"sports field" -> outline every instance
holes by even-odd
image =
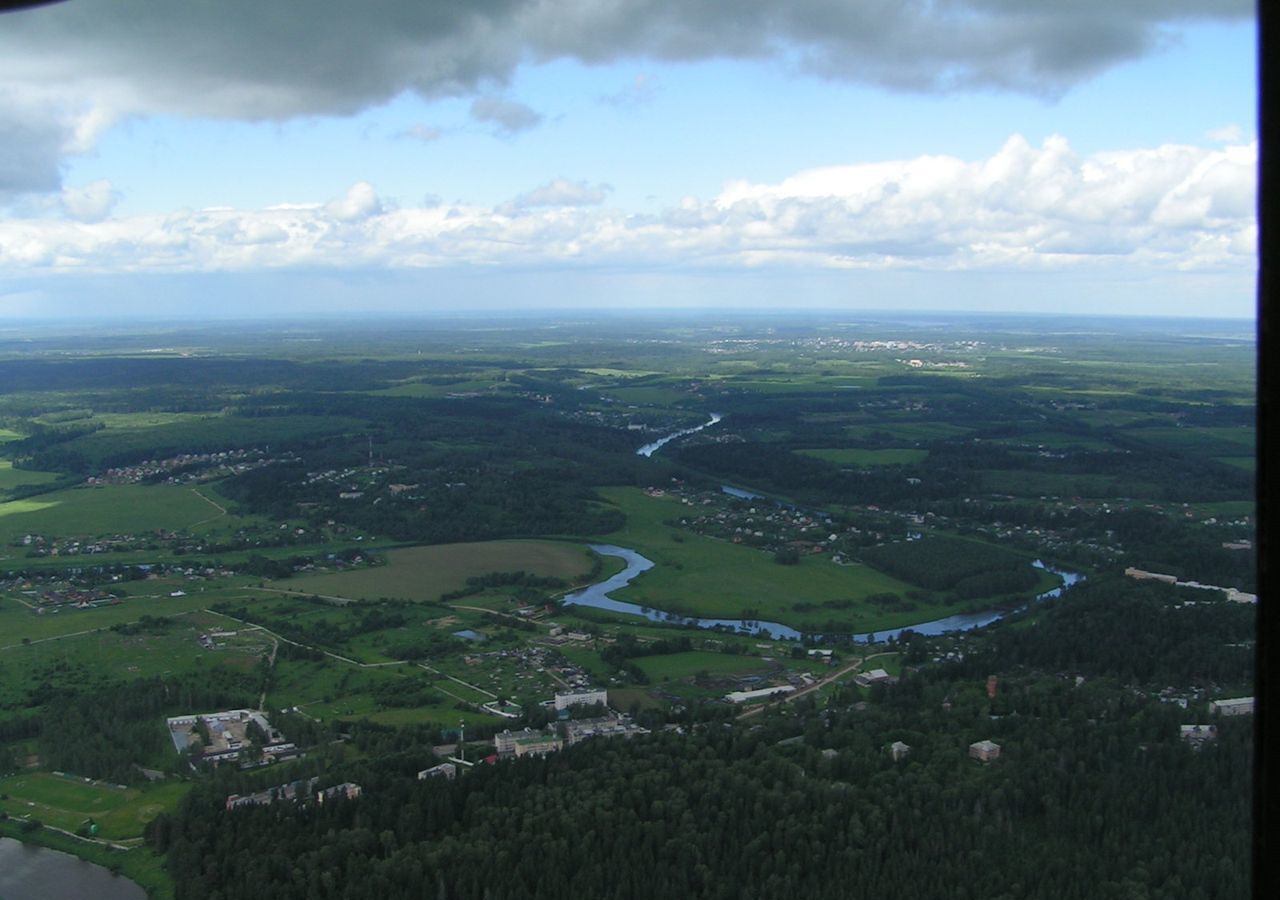
[[[274,586],[291,591],[373,601],[385,597],[434,602],[443,594],[466,587],[466,578],[497,572],[523,572],[542,577],[555,577],[571,581],[590,571],[592,561],[585,549],[579,545],[550,541],[529,541],[509,540],[414,547],[387,551],[387,565],[369,569],[275,582]]]
[[[0,808],[11,816],[33,817],[48,825],[74,832],[89,818],[99,826],[95,837],[111,840],[139,838],[146,824],[162,812],[173,810],[191,785],[178,782],[163,783],[143,789],[125,788],[54,773],[23,773],[0,779],[0,793],[8,797],[0,802]]]

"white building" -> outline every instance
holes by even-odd
[[[1209,707],[1211,713],[1227,716],[1248,715],[1254,713],[1254,697],[1244,697],[1211,701]]]
[[[761,699],[776,695],[786,694],[794,691],[795,687],[791,685],[781,685],[748,691],[737,691],[726,694],[725,699],[734,704],[747,702],[757,699]]]
[[[557,711],[577,705],[588,706],[598,704],[608,706],[607,690],[588,691],[562,694],[556,694],[554,700],[554,706]]]

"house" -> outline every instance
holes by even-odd
[[[969,744],[969,756],[984,763],[992,761],[999,757],[1001,750],[999,745],[986,739]]]
[[[910,746],[901,741],[896,741],[891,744],[889,749],[892,759],[896,762],[906,757],[910,751]]]
[[[883,683],[888,684],[895,683],[897,679],[890,675],[883,669],[874,669],[867,672],[856,675],[854,679],[855,683],[865,687],[874,684]]]
[[[1251,715],[1254,711],[1254,697],[1244,697],[1211,701],[1208,707],[1211,713],[1226,716]]]

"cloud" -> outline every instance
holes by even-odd
[[[66,214],[72,218],[86,222],[97,222],[106,218],[121,197],[107,179],[100,179],[80,187],[62,189],[61,204]]]
[[[479,122],[493,125],[497,134],[504,137],[509,137],[537,126],[542,120],[542,116],[531,108],[518,102],[490,96],[483,96],[475,99],[470,106],[470,114],[473,119]]]
[[[442,135],[441,129],[421,124],[417,124],[395,135],[397,138],[406,139],[411,139],[426,143],[430,143],[439,139]]]
[[[472,115],[508,136],[537,124],[539,115],[514,101],[493,98],[520,64],[568,58],[591,64],[630,59],[693,61],[723,58],[774,60],[825,77],[918,91],[998,89],[1053,96],[1103,70],[1165,47],[1188,20],[1244,20],[1254,13],[1252,0],[1079,0],[1065,4],[1031,0],[863,0],[688,0],[676,4],[665,0],[437,0],[315,1],[302,16],[290,5],[247,0],[186,3],[115,0],[58,4],[8,14],[0,31],[0,134],[0,191],[57,190],[60,157],[87,149],[105,124],[133,115],[169,115],[275,121],[310,115],[350,115],[410,90],[426,98],[479,96]]]
[[[602,267],[635,271],[805,271],[1034,272],[1081,269],[1251,272],[1256,264],[1256,143],[1212,148],[1176,144],[1078,155],[1061,136],[1034,146],[1016,134],[988,158],[969,161],[940,155],[806,170],[775,183],[732,182],[714,197],[689,199],[654,216],[600,206],[608,187],[557,178],[497,208],[461,204],[389,208],[366,181],[327,204],[280,206],[257,210],[212,209],[78,223],[46,217],[0,221],[0,269],[9,272],[248,272],[304,268],[335,270],[456,268],[565,270]]]
[[[612,189],[608,184],[591,185],[585,181],[570,181],[564,178],[557,178],[517,197],[504,207],[513,210],[533,209],[543,207],[571,207],[600,205],[604,201]]]
[[[1243,131],[1237,124],[1230,124],[1221,127],[1209,130],[1205,136],[1210,140],[1225,143],[1239,143],[1243,138]]]
[[[609,94],[602,95],[598,98],[602,103],[622,109],[633,109],[651,102],[656,96],[661,88],[657,78],[649,73],[639,73],[631,82],[621,89]]]
[[[335,219],[342,222],[352,222],[367,218],[382,212],[382,204],[372,185],[364,181],[354,184],[342,198],[332,200],[323,207],[327,213]]]

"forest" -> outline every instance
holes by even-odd
[[[283,804],[223,812],[223,797],[248,789],[246,777],[221,774],[194,789],[175,814],[152,822],[147,839],[166,856],[181,900],[235,897],[551,897],[574,893],[597,897],[877,897],[889,893],[914,897],[1202,898],[1246,895],[1252,728],[1249,718],[1220,721],[1217,740],[1196,751],[1178,739],[1178,724],[1199,714],[1131,690],[1127,684],[1187,680],[1188,670],[1168,661],[1208,652],[1251,633],[1247,616],[1235,616],[1205,632],[1208,614],[1147,628],[1153,589],[1113,581],[1067,596],[1049,608],[1039,628],[1004,627],[970,641],[965,662],[920,667],[862,702],[856,692],[837,695],[824,707],[799,703],[754,720],[736,721],[708,708],[675,730],[629,741],[591,742],[548,757],[480,766],[454,781],[414,778],[432,760],[426,743],[378,756],[330,762],[321,770],[327,782],[356,781],[364,787],[360,800],[324,806]],[[1192,666],[1189,683],[1235,682],[1250,675],[1250,653],[1241,650]],[[967,746],[981,738],[997,741],[1002,755],[989,765],[968,758]],[[893,760],[887,746],[897,740],[910,746],[906,759]],[[982,688],[992,671],[1000,675],[994,699]],[[913,656],[925,657],[926,638],[913,639]]]

